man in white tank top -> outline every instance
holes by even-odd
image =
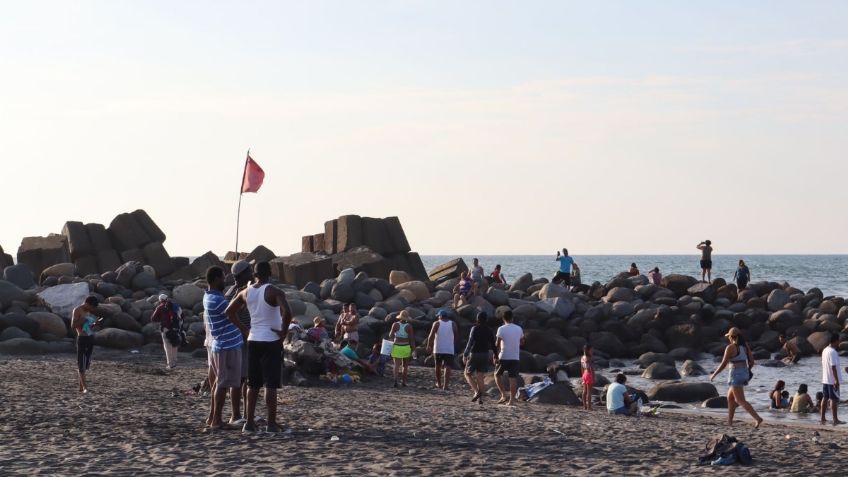
[[[450,371],[454,363],[454,356],[459,337],[458,328],[455,322],[450,319],[449,314],[445,309],[439,309],[436,315],[438,320],[434,322],[427,340],[427,349],[428,353],[434,353],[436,382],[434,387],[447,390],[450,376]]]
[[[264,387],[266,406],[268,410],[267,432],[272,433],[282,432],[276,421],[277,409],[277,390],[281,384],[283,344],[292,316],[284,291],[270,283],[271,269],[268,262],[258,262],[255,267],[256,282],[239,292],[229,305],[226,312],[232,322],[240,324],[241,331],[247,334],[248,358],[248,388],[246,408],[246,420],[242,432],[256,432],[254,417],[259,388]],[[238,321],[238,311],[247,306],[251,317],[251,325],[249,330]]]

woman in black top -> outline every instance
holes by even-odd
[[[739,260],[738,267],[734,275],[735,280],[737,285],[737,289],[740,291],[745,289],[750,280],[750,271],[746,264],[745,264],[744,260]]]
[[[490,353],[496,350],[494,333],[487,325],[487,315],[484,311],[477,314],[476,325],[472,327],[466,347],[463,353],[465,365],[465,377],[474,392],[472,402],[477,401],[482,404],[482,394],[484,387],[484,375],[489,369],[489,363],[493,360]]]

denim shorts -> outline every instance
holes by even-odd
[[[750,378],[750,370],[746,367],[741,367],[739,368],[731,368],[728,380],[728,386],[747,386]]]

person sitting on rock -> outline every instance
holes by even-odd
[[[505,275],[503,275],[500,264],[497,264],[494,269],[490,276],[492,280],[493,286],[501,288],[505,288],[507,285]]]
[[[625,385],[626,381],[626,376],[620,372],[615,378],[615,382],[611,383],[607,388],[606,403],[609,414],[620,415],[635,415],[638,410],[638,402],[631,398]]]
[[[662,286],[662,275],[658,267],[656,267],[648,273],[649,282],[658,286]]]
[[[791,400],[790,412],[795,413],[809,413],[817,411],[814,404],[808,393],[808,388],[807,384],[800,384],[796,394]]]
[[[341,345],[340,354],[341,354],[355,363],[361,367],[365,371],[372,374],[375,374],[375,369],[367,360],[361,359],[353,347],[352,346],[356,344],[346,341],[342,341]]]
[[[461,278],[457,285],[453,289],[454,295],[453,304],[454,310],[469,303],[474,294],[475,284],[470,278],[468,271],[461,273]]]
[[[781,334],[778,339],[782,347],[782,350],[785,351],[787,356],[782,361],[787,364],[797,364],[800,360],[800,353],[796,345],[790,341],[787,340],[785,336]]]
[[[478,289],[483,287],[484,274],[484,270],[482,266],[480,266],[478,258],[473,258],[471,267],[469,273],[471,280],[476,284]]]
[[[572,263],[572,270],[570,282],[571,286],[573,287],[581,284],[581,272],[579,267],[576,263]]]
[[[631,263],[630,270],[629,268],[628,275],[631,276],[636,276],[640,275],[640,271],[635,263]]]
[[[309,341],[315,343],[320,343],[324,341],[329,339],[329,334],[325,327],[325,319],[321,316],[313,318],[313,327],[308,330],[306,334]]]

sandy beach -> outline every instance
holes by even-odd
[[[768,424],[756,431],[745,419],[729,430],[718,418],[665,412],[654,418],[609,417],[603,409],[588,413],[576,408],[527,404],[508,409],[489,400],[482,406],[470,402],[467,387],[456,375],[449,392],[433,390],[430,369],[412,368],[411,387],[393,390],[390,378],[376,378],[347,387],[320,382],[308,387],[284,387],[279,397],[284,425],[292,432],[273,436],[262,433],[243,435],[240,431],[202,432],[208,401],[186,392],[205,375],[205,362],[182,354],[180,368],[164,371],[161,356],[149,348],[136,354],[97,349],[89,378],[90,394],[78,394],[72,355],[24,358],[0,356],[0,403],[5,415],[1,425],[0,464],[5,475],[136,474],[170,475],[185,474],[228,475],[232,474],[349,475],[658,475],[834,475],[842,469],[843,449],[848,447],[848,434],[829,428]],[[751,448],[755,465],[714,468],[697,466],[697,457],[708,437],[725,432],[736,436]],[[265,413],[260,404],[256,415]],[[818,443],[812,439],[819,430]]]

